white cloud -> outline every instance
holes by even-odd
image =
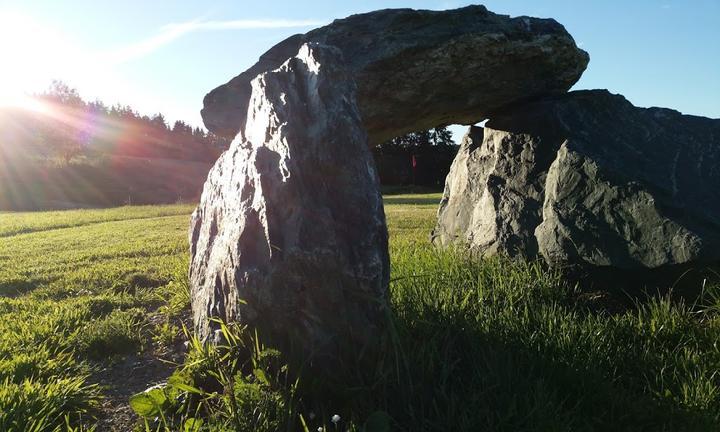
[[[327,23],[326,21],[314,20],[287,20],[283,19],[271,20],[256,19],[252,20],[201,21],[197,20],[181,23],[168,24],[160,28],[160,32],[154,36],[109,52],[107,56],[107,61],[115,65],[143,57],[155,51],[181,37],[192,32],[203,31],[236,30],[269,29],[304,27],[316,27]]]
[[[244,29],[265,29],[284,28],[303,27],[318,26],[326,24],[326,21],[316,20],[286,20],[282,19],[276,20],[238,20],[216,21],[193,21],[184,23],[168,24],[162,28],[167,30],[182,29],[186,32],[201,30],[221,30]]]

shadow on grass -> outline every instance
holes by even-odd
[[[538,264],[513,262],[500,259],[472,262],[448,253],[423,257],[395,255],[397,274],[422,274],[426,277],[398,277],[393,285],[394,344],[388,352],[401,352],[380,363],[401,366],[383,370],[372,389],[383,388],[382,397],[374,400],[374,406],[386,410],[403,430],[566,431],[642,430],[657,431],[703,431],[720,429],[720,383],[716,371],[720,353],[716,348],[717,330],[705,323],[715,315],[698,316],[699,311],[667,297],[653,297],[617,314],[595,313],[576,303],[577,292],[563,280],[562,274],[551,272]]]
[[[630,431],[645,430],[700,431],[715,430],[718,425],[710,410],[688,408],[674,402],[671,397],[659,398],[640,382],[644,373],[653,373],[654,368],[631,356],[624,360],[637,362],[629,368],[637,377],[617,376],[617,369],[628,366],[610,361],[597,361],[579,356],[569,359],[563,347],[550,343],[545,346],[523,342],[524,337],[543,338],[542,331],[528,335],[503,335],[468,329],[468,323],[461,319],[438,326],[423,317],[418,317],[422,325],[409,330],[415,343],[406,347],[402,387],[388,391],[387,410],[405,430],[575,431],[616,430]]]
[[[11,280],[7,281],[0,282],[0,296],[10,297],[14,297],[22,295],[32,291],[38,287],[39,282],[32,280]]]
[[[378,361],[354,362],[364,351],[355,346],[346,347],[355,357],[338,356],[332,371],[301,375],[299,388],[293,388],[293,403],[302,414],[318,413],[320,419],[329,419],[335,413],[359,427],[378,412],[391,419],[386,428],[349,430],[450,431],[699,431],[720,430],[720,393],[717,312],[704,312],[666,298],[654,297],[613,315],[578,303],[577,293],[560,274],[538,264],[494,258],[476,262],[456,253],[417,248],[393,254],[395,276],[391,284],[390,330],[388,338],[379,337]],[[328,382],[327,375],[340,376],[347,372],[350,379]],[[238,376],[253,376],[255,363],[245,362],[253,366]],[[194,383],[215,393],[228,387],[207,388],[198,380]],[[720,296],[720,285],[713,285],[708,292]],[[241,345],[246,348],[260,345],[256,342]],[[276,392],[274,401],[286,397]],[[264,409],[250,405],[251,412]]]

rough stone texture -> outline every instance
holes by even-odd
[[[464,138],[446,180],[445,190],[438,215],[438,224],[433,234],[433,241],[442,247],[455,242],[463,243],[484,255],[502,254],[532,257],[537,254],[537,245],[534,239],[534,229],[538,225],[543,202],[544,180],[547,168],[552,161],[551,153],[542,153],[540,142],[527,135],[518,135],[510,132],[472,126]]]
[[[518,100],[551,93],[564,93],[579,79],[589,60],[587,53],[579,49],[564,27],[553,20],[524,17],[511,18],[490,12],[482,6],[469,6],[464,8],[442,12],[405,9],[391,9],[351,16],[305,34],[292,36],[264,53],[256,64],[226,84],[215,89],[206,96],[202,113],[205,124],[210,130],[224,136],[234,137],[244,126],[251,90],[250,82],[260,73],[276,68],[297,52],[300,45],[311,41],[338,47],[343,53],[358,88],[359,108],[372,145],[407,133],[452,123],[473,124],[485,118],[488,113]]]
[[[467,243],[480,254],[539,255],[553,265],[577,264],[590,267],[647,268],[694,263],[720,261],[720,120],[684,115],[669,109],[635,107],[621,96],[598,90],[573,92],[507,108],[492,115],[484,131],[473,127],[464,142],[449,174],[433,237],[436,244]]]
[[[356,355],[382,331],[389,270],[386,227],[378,179],[355,100],[355,84],[343,65],[342,53],[335,48],[317,44],[302,45],[298,54],[273,71],[263,73],[252,81],[252,93],[244,137],[239,135],[210,172],[199,206],[193,214],[190,235],[192,257],[190,275],[194,321],[201,337],[211,336],[215,327],[208,319],[215,317],[228,321],[240,321],[259,328],[264,337],[290,354],[325,365],[337,360],[343,346],[354,346]]]

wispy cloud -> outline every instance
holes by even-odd
[[[186,32],[202,30],[222,30],[245,29],[262,29],[285,28],[319,26],[327,23],[326,21],[318,20],[288,20],[280,19],[278,20],[245,20],[209,21],[193,21],[182,23],[169,24],[162,27],[165,30],[174,30],[181,29]]]
[[[226,20],[222,21],[208,20],[196,20],[180,23],[173,23],[162,26],[158,34],[138,42],[116,49],[108,54],[108,63],[119,64],[143,57],[153,52],[187,34],[200,31],[244,30],[263,29],[275,29],[323,26],[328,21],[316,20],[254,19],[256,20]]]

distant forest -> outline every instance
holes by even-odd
[[[383,186],[408,185],[416,185],[438,189],[442,187],[458,148],[452,137],[452,133],[445,127],[437,127],[431,130],[411,133],[393,139],[374,148],[373,152],[380,179]]]
[[[194,128],[179,119],[170,127],[163,114],[158,113],[151,116],[141,115],[131,107],[118,104],[108,107],[102,101],[86,102],[80,97],[77,91],[62,82],[54,81],[48,90],[34,97],[46,109],[38,110],[15,110],[9,113],[13,121],[4,124],[0,133],[5,144],[20,146],[35,157],[69,162],[82,158],[93,158],[106,155],[187,160],[213,162],[222,150],[228,147],[229,140],[205,131],[199,127]]]
[[[61,82],[54,82],[47,91],[35,97],[37,108],[5,108],[0,111],[0,210],[25,210],[166,203],[198,198],[208,170],[230,141],[179,120],[169,125],[162,114],[142,115],[129,106],[114,105],[109,107],[100,101],[88,102],[82,99],[76,90]]]
[[[0,210],[31,210],[114,206],[128,204],[157,204],[196,200],[211,166],[232,141],[179,120],[170,125],[161,113],[150,116],[140,114],[130,106],[117,105],[109,106],[100,101],[85,102],[76,90],[56,80],[47,91],[35,96],[36,108],[0,108]],[[408,134],[376,147],[373,151],[383,185],[419,185],[437,187],[442,185],[457,149],[450,132],[443,126],[427,131]]]

